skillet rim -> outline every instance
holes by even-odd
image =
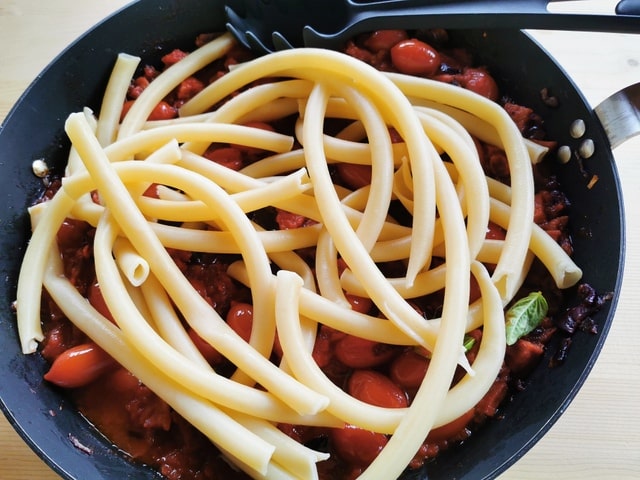
[[[8,134],[2,135],[8,126],[12,126],[13,118],[25,104],[26,99],[31,95],[36,87],[65,56],[69,55],[98,30],[103,30],[106,24],[115,24],[117,19],[123,14],[128,14],[136,8],[145,10],[143,4],[159,5],[159,9],[171,10],[176,2],[166,1],[160,3],[143,0],[125,7],[107,18],[81,36],[59,55],[38,77],[29,87],[14,106],[7,116],[0,131],[0,140]],[[528,450],[552,425],[566,408],[582,385],[593,365],[605,339],[614,312],[618,297],[617,293],[607,309],[610,311],[609,318],[598,335],[598,339],[587,364],[579,379],[562,404],[552,416],[550,421],[544,424],[542,428],[518,451],[516,455],[511,457],[507,464],[503,464],[503,468],[493,470],[492,475],[497,475],[510,466]],[[27,430],[22,428],[18,421],[2,399],[0,405],[10,422],[31,448],[55,471],[66,478],[73,478],[62,465],[51,459],[39,449],[37,438],[29,434]],[[624,260],[624,230],[622,210],[622,203],[620,200],[621,239],[620,258],[618,264],[618,274],[614,290],[619,293],[622,271],[621,266]],[[621,201],[620,187],[615,170],[615,163],[612,162],[618,197]],[[26,228],[26,224],[13,218],[13,227],[17,224],[22,228]],[[0,325],[6,323],[4,316],[0,321]],[[211,4],[207,2],[192,2],[196,4]],[[44,368],[36,362],[32,362],[39,368]],[[55,145],[55,149],[64,148]],[[110,456],[114,453],[108,449]],[[596,126],[601,128],[598,121]],[[8,300],[8,296],[2,300]],[[482,478],[492,478],[488,476]]]

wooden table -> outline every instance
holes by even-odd
[[[500,479],[634,479],[640,478],[640,318],[640,190],[640,136],[615,151],[624,193],[628,229],[625,279],[614,324],[599,359],[588,380],[566,412],[545,437],[506,473]],[[0,121],[4,118],[15,101],[37,74],[70,42],[105,16],[126,4],[126,0],[87,0],[83,2],[72,0],[1,0],[0,5]],[[556,56],[584,92],[592,106],[623,86],[640,81],[640,36],[625,35],[585,34],[562,32],[534,32],[540,41]],[[58,478],[21,440],[0,414],[0,480],[52,480]],[[596,8],[611,8],[612,1],[597,3]]]

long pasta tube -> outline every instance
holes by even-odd
[[[118,134],[118,138],[124,138],[133,134],[141,129],[155,106],[181,81],[228,52],[234,46],[234,41],[231,35],[227,33],[208,43],[190,54],[185,58],[166,70],[153,81],[143,92],[122,120]]]
[[[506,347],[504,313],[503,307],[499,292],[493,284],[485,267],[480,262],[472,262],[471,269],[480,286],[482,298],[483,335],[477,355],[472,365],[474,375],[467,374],[453,387],[449,391],[437,421],[433,426],[437,427],[449,423],[462,415],[477,404],[489,389],[495,380],[503,364]]]
[[[277,273],[276,306],[276,320],[281,338],[285,356],[295,376],[302,382],[308,385],[312,385],[331,400],[327,410],[343,421],[369,430],[386,433],[392,433],[400,422],[405,409],[392,409],[375,406],[351,397],[343,390],[332,382],[322,371],[311,356],[311,352],[302,347],[303,339],[297,305],[301,290],[302,283],[300,278],[291,272],[284,270]]]
[[[448,153],[459,173],[459,180],[465,189],[467,216],[467,234],[471,258],[475,258],[483,244],[489,219],[489,194],[482,168],[473,142],[466,131],[461,132],[459,126],[453,125],[436,112],[430,112],[419,115],[422,123],[430,137]]]
[[[245,63],[217,81],[215,88],[207,87],[188,102],[181,109],[181,115],[189,115],[203,111],[227,95],[259,77],[275,75],[286,75],[314,80],[320,80],[328,74],[333,78],[350,83],[357,79],[354,85],[371,99],[405,140],[412,165],[414,180],[420,187],[415,189],[419,209],[416,213],[413,228],[415,235],[408,267],[407,279],[410,283],[420,269],[428,263],[432,246],[433,222],[435,215],[435,189],[432,163],[438,154],[422,130],[416,118],[411,112],[412,108],[407,99],[397,88],[376,70],[357,60],[339,53],[317,49],[294,49],[282,51]]]
[[[513,289],[514,280],[522,270],[531,236],[533,212],[533,176],[527,149],[520,133],[508,114],[494,102],[463,89],[441,82],[398,74],[388,73],[387,75],[407,96],[434,100],[470,112],[494,125],[497,130],[508,160],[513,190],[512,205],[515,213],[510,217],[504,252],[493,273],[493,277],[503,297],[508,296]]]
[[[101,145],[105,146],[113,142],[116,138],[123,106],[131,80],[141,59],[139,57],[130,55],[125,53],[120,53],[117,57],[104,93],[98,119],[96,131],[96,135]]]
[[[444,220],[445,245],[451,259],[447,273],[441,326],[426,375],[411,404],[386,446],[361,475],[361,480],[398,478],[412,458],[437,420],[438,412],[445,401],[454,372],[462,354],[461,345],[465,330],[468,305],[470,259],[468,245],[465,240],[465,224],[455,191],[444,166],[436,161],[434,165],[438,183],[437,200],[439,213]]]
[[[115,243],[113,249],[114,256],[120,269],[131,284],[136,287],[144,283],[149,275],[149,267],[147,261],[137,253],[129,241],[123,238],[118,238]]]
[[[346,219],[341,213],[340,201],[335,194],[322,149],[322,130],[321,119],[315,115],[318,111],[323,112],[328,93],[326,89],[320,85],[315,88],[309,100],[310,105],[315,102],[314,109],[308,108],[307,112],[314,111],[314,116],[308,115],[304,123],[307,165],[314,187],[314,193],[323,218],[323,223],[331,235],[338,251],[363,285],[374,302],[394,324],[415,341],[430,349],[435,342],[433,333],[424,319],[393,290],[388,285],[384,276],[373,262],[366,249],[359,240]]]
[[[125,368],[172,406],[175,410],[223,449],[232,452],[257,471],[265,471],[275,448],[250,431],[242,427],[212,404],[198,396],[187,392],[163,372],[152,365],[130,345],[118,328],[96,311],[62,274],[62,267],[55,247],[48,251],[49,262],[44,277],[44,286],[68,318]],[[232,431],[235,435],[227,435]]]
[[[150,318],[152,318],[159,335],[172,347],[187,358],[205,369],[211,369],[211,367],[191,339],[185,329],[177,315],[171,302],[165,291],[155,277],[152,274],[141,286],[141,291],[149,310]]]
[[[300,315],[326,325],[343,332],[374,341],[399,345],[416,345],[415,341],[404,333],[388,320],[361,313],[351,309],[347,309],[324,297],[307,289],[303,289],[300,293]],[[231,277],[246,285],[250,284],[244,262],[238,261],[230,265],[227,272]]]
[[[21,346],[23,353],[32,353],[37,350],[38,342],[44,338],[40,321],[41,289],[48,253],[55,242],[55,237],[60,226],[71,210],[74,202],[73,198],[60,191],[46,206],[46,215],[40,216],[37,225],[34,229],[20,268],[15,302],[18,328]]]
[[[239,339],[238,335],[214,312],[183,276],[150,229],[146,227],[146,221],[135,207],[131,205],[132,200],[82,117],[72,114],[66,122],[67,131],[103,196],[112,209],[112,214],[122,230],[137,249],[145,249],[150,252],[148,260],[151,268],[198,334],[213,343],[215,347],[243,370],[250,373],[268,389],[273,391],[300,413],[318,412],[326,407],[326,399],[298,384],[272,364],[256,350]],[[268,305],[267,301],[261,297],[268,294],[272,280],[268,259],[260,245],[255,232],[248,220],[218,187],[210,182],[199,184],[199,177],[188,175],[171,165],[155,165],[155,172],[173,172],[157,183],[172,184],[185,175],[190,176],[190,185],[184,186],[184,190],[197,190],[198,196],[204,199],[216,196],[216,201],[224,204],[222,219],[225,224],[238,227],[236,240],[241,246],[250,266],[249,271],[254,299],[254,305]],[[275,322],[272,328],[261,337],[262,345],[271,350],[275,330]],[[270,315],[265,311],[265,319]],[[268,326],[266,320],[263,325]]]

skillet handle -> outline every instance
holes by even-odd
[[[594,110],[600,121],[606,133],[612,148],[615,148],[630,138],[640,134],[640,82],[626,87],[610,96],[597,105]]]
[[[615,9],[616,14],[621,15],[640,15],[640,0],[620,0]]]

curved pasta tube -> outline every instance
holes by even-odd
[[[284,375],[258,352],[271,349],[275,332],[275,322],[271,328],[267,320],[260,324],[268,330],[253,329],[251,333],[258,331],[260,336],[252,348],[242,342],[228,340],[240,338],[219,317],[197,293],[179,271],[150,229],[145,228],[146,222],[136,209],[131,207],[131,200],[117,175],[110,165],[104,153],[98,148],[96,139],[88,131],[82,117],[71,115],[67,121],[67,131],[97,186],[112,209],[115,220],[134,246],[153,252],[149,257],[150,267],[198,334],[205,339],[215,339],[214,344],[219,351],[229,358],[245,372],[250,372],[267,388],[279,392],[283,399],[301,412],[318,412],[326,406],[326,400],[313,392],[292,383],[290,377]],[[218,187],[210,183],[198,185],[199,177],[192,176],[187,189],[197,190],[202,199],[216,197],[216,202],[222,202],[227,210],[221,209],[223,223],[238,226],[236,241],[243,246],[243,251],[250,263],[249,273],[255,304],[265,308],[269,303],[260,296],[268,294],[272,280],[268,260],[246,218]],[[160,183],[171,184],[188,175],[171,165],[155,165],[156,174],[164,170],[172,172]],[[265,312],[265,321],[270,314]]]
[[[532,199],[534,194],[533,177],[527,149],[520,133],[508,114],[494,102],[463,89],[441,82],[398,74],[388,73],[387,75],[408,97],[425,98],[469,112],[495,126],[508,160],[513,191],[512,202],[514,213],[510,218],[503,254],[493,273],[494,281],[498,286],[503,298],[510,296],[514,289],[514,279],[519,275],[525,260],[532,231],[533,207]]]
[[[190,115],[201,112],[232,92],[260,77],[275,75],[287,75],[316,81],[329,74],[337,81],[342,80],[351,83],[354,79],[358,79],[357,87],[369,97],[382,113],[398,131],[407,144],[415,183],[420,187],[415,189],[416,200],[419,210],[416,214],[413,227],[414,235],[409,262],[407,277],[409,284],[417,273],[429,262],[432,243],[433,220],[435,216],[435,188],[432,164],[437,156],[437,152],[422,131],[418,121],[410,112],[411,106],[405,96],[389,81],[376,70],[355,59],[339,53],[317,49],[294,49],[282,51],[245,63],[217,81],[215,88],[207,87],[181,108],[180,115]]]
[[[121,123],[118,133],[118,139],[124,138],[142,129],[144,124],[154,107],[183,79],[203,68],[214,60],[223,56],[236,44],[230,34],[225,34],[206,44],[166,70],[160,75],[146,88],[126,114]]]
[[[33,232],[18,286],[18,321],[23,351],[34,351],[42,335],[35,293],[44,285],[72,321],[210,438],[230,460],[255,478],[316,477],[314,463],[327,458],[285,437],[272,423],[339,427],[345,422],[392,435],[390,442],[361,478],[395,479],[431,429],[452,421],[473,406],[494,380],[505,352],[503,309],[522,284],[535,254],[546,265],[560,288],[573,285],[582,274],[557,244],[532,222],[531,166],[543,151],[524,141],[503,110],[490,102],[453,86],[394,74],[383,74],[343,54],[312,49],[287,50],[238,66],[183,106],[179,120],[149,122],[145,119],[157,101],[202,62],[223,54],[231,45],[228,33],[161,75],[127,114],[114,142],[114,114],[131,69],[115,67],[113,88],[104,104],[107,111],[96,120],[90,110],[69,116],[66,127],[73,144],[65,180],[53,200],[31,210]],[[432,353],[431,364],[412,405],[403,409],[384,409],[355,400],[328,379],[312,358],[319,324],[380,343],[426,346]],[[255,320],[249,342],[242,340],[192,287],[165,248],[216,254],[239,254],[243,259],[229,265],[227,275],[251,289]],[[60,273],[60,260],[47,257],[55,254],[55,234],[67,215],[95,226],[96,270],[108,304],[120,328],[103,319]],[[247,145],[273,153],[237,173],[200,155],[211,141]],[[471,134],[506,150],[512,175],[513,190],[483,176]],[[285,210],[319,223],[287,231],[265,231],[245,214],[264,207]],[[372,184],[352,192],[333,183],[329,165],[341,162],[372,166]],[[238,367],[232,378],[223,378],[211,368],[191,340],[180,318]],[[444,289],[443,317],[426,320],[406,300]],[[242,123],[297,115],[295,134],[302,147],[293,151],[294,137],[247,126]],[[464,332],[483,326],[483,338],[474,365],[469,367],[461,347]],[[346,293],[370,297],[386,319],[351,310]],[[412,227],[399,224],[388,212],[391,201],[399,199],[412,217]],[[394,279],[382,274],[376,262],[403,262],[407,273]],[[507,229],[506,241],[484,240],[484,231],[490,219]],[[467,305],[470,271],[478,281],[483,298]],[[284,354],[279,366],[269,361],[277,329]],[[326,119],[341,119],[347,126],[332,137],[322,128]],[[468,368],[468,374],[451,389],[450,385],[457,363]],[[316,273],[302,250],[315,246]],[[279,76],[285,79],[246,88],[253,80]],[[143,196],[150,184],[157,183],[157,199]],[[395,129],[404,142],[391,144],[388,128]],[[492,278],[479,261],[498,264]],[[240,434],[228,439],[215,425]],[[339,276],[338,257],[350,267]],[[433,255],[446,263],[431,267]],[[441,161],[439,154],[446,153],[454,163]],[[212,105],[220,103],[216,111],[203,113]]]
[[[393,290],[389,288],[384,276],[371,260],[366,249],[359,240],[341,211],[339,198],[335,195],[322,148],[322,131],[321,118],[308,115],[305,119],[304,136],[307,147],[306,151],[307,167],[314,186],[314,193],[326,227],[333,239],[337,249],[365,287],[368,294],[389,320],[418,343],[430,349],[434,342],[433,333],[424,319]],[[328,96],[327,90],[320,84],[312,91],[308,105],[314,105],[314,110],[323,112]]]
[[[227,415],[201,397],[185,390],[164,372],[148,362],[146,358],[138,353],[125,338],[121,331],[108,320],[98,313],[62,274],[62,265],[54,247],[49,258],[49,264],[44,277],[44,284],[50,294],[66,315],[84,332],[124,367],[131,372],[168,403],[180,414],[222,448],[231,452],[243,459],[256,470],[265,471],[275,448],[268,444],[253,433],[237,424]],[[228,436],[225,431],[233,431],[236,435]],[[251,445],[251,451],[243,450]]]

